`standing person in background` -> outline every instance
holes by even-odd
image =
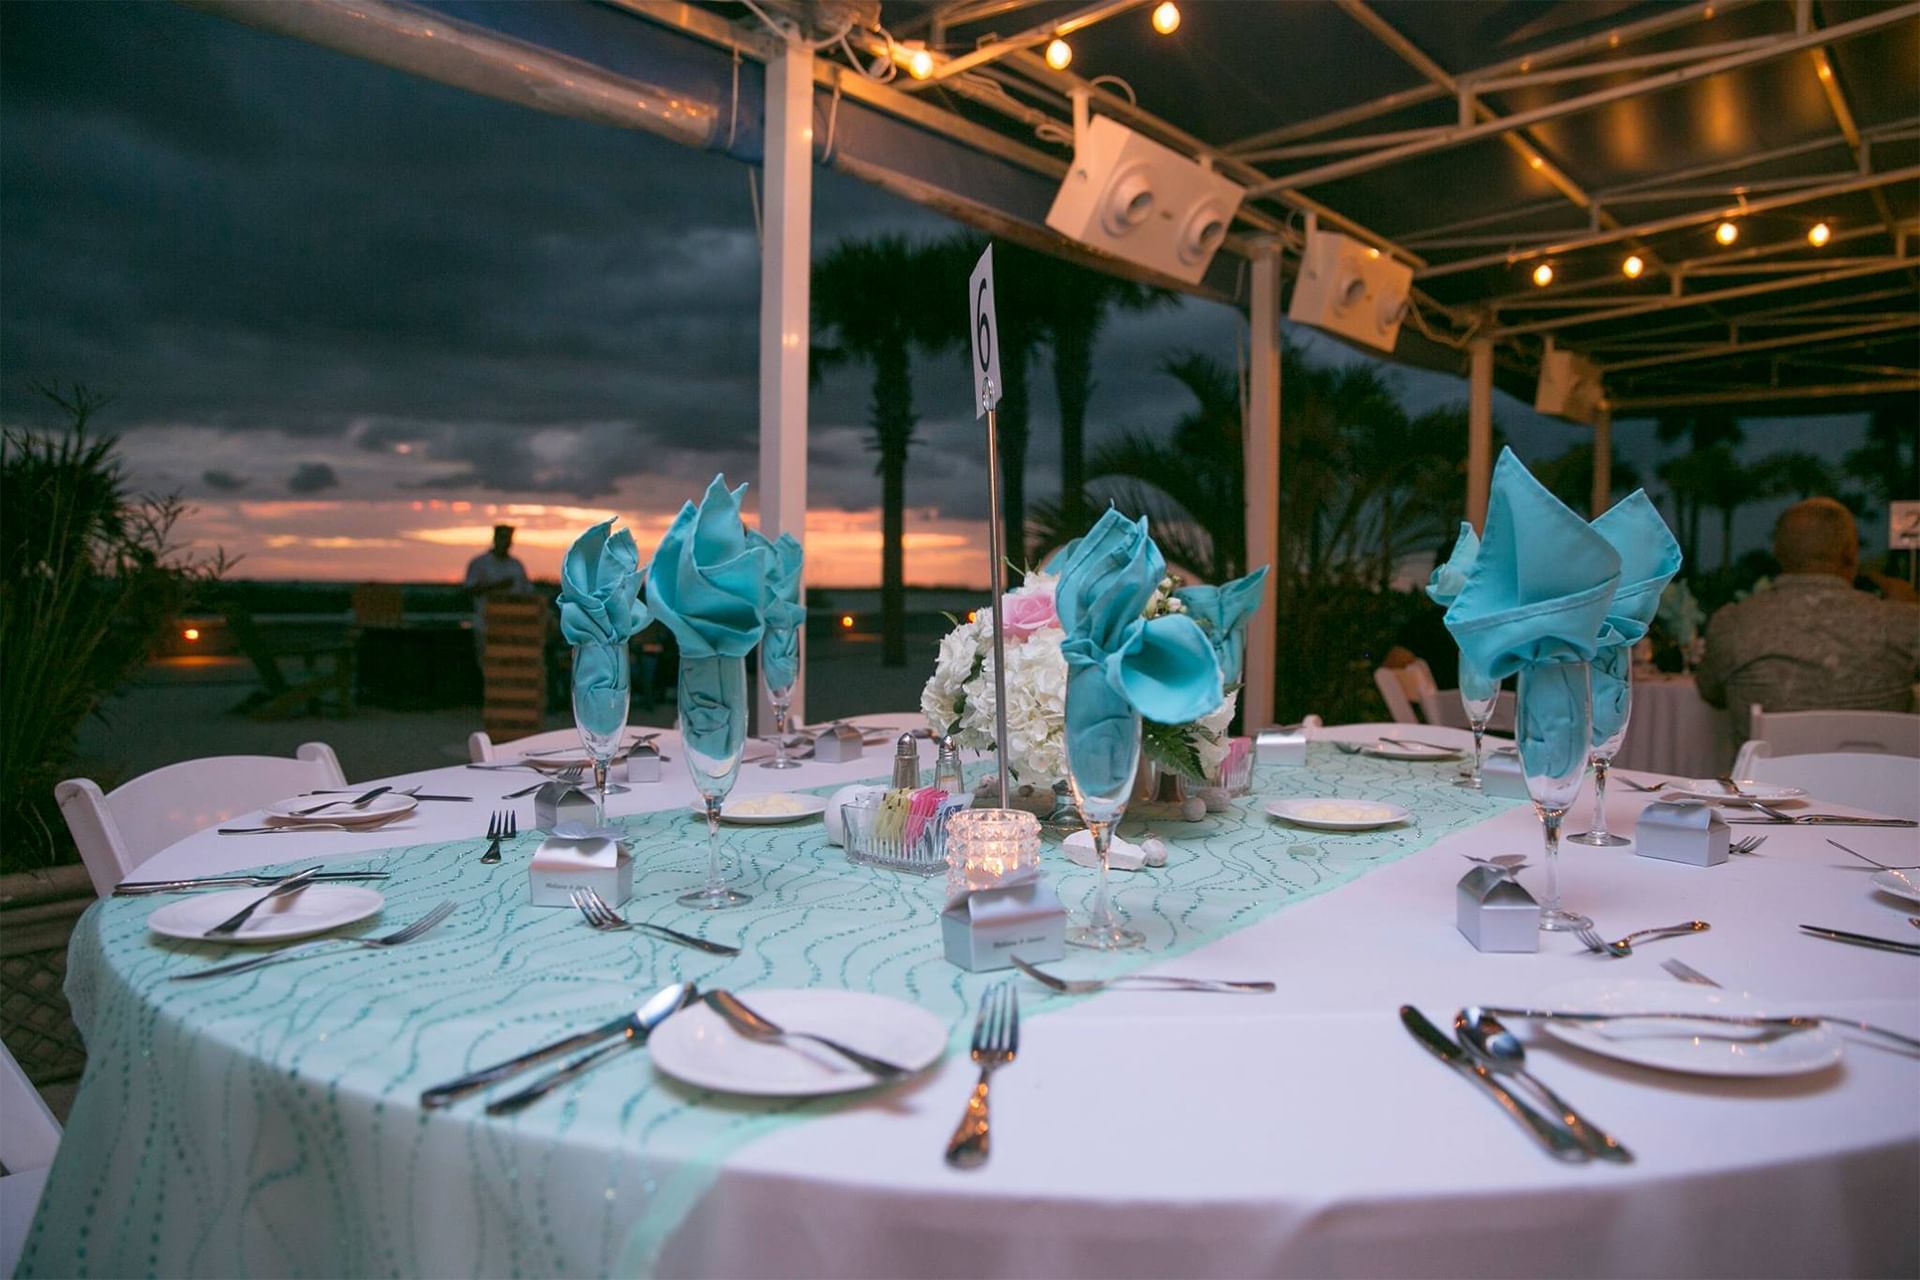
[[[493,530],[493,542],[491,550],[475,557],[468,564],[463,585],[474,602],[473,630],[476,656],[484,658],[485,610],[487,599],[500,594],[516,595],[531,594],[530,581],[522,563],[510,554],[515,531],[511,525],[496,525]]]
[[[1749,737],[1749,709],[1754,703],[1771,712],[1829,709],[1909,711],[1920,662],[1920,605],[1881,599],[1853,587],[1858,568],[1858,536],[1851,512],[1832,498],[1811,498],[1786,509],[1775,526],[1774,554],[1782,569],[1770,588],[1716,611],[1707,629],[1705,658],[1695,672],[1700,694],[1710,705],[1728,708],[1739,742]]]

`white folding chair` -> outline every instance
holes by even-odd
[[[1765,753],[1766,743],[1749,742],[1748,747],[1760,749],[1743,755],[1747,767],[1736,774],[1740,779],[1803,788],[1813,802],[1842,805],[1892,817],[1920,820],[1920,759],[1900,755],[1862,752],[1800,754],[1773,758]]]
[[[470,734],[468,740],[470,763],[493,763],[505,756],[516,756],[531,751],[582,746],[578,729],[570,727],[529,735],[496,744],[486,731],[477,731]]]
[[[13,1274],[61,1138],[61,1128],[39,1094],[5,1046],[0,1041],[0,1163],[6,1170],[0,1178],[0,1277]]]
[[[1403,724],[1423,723],[1414,707],[1428,694],[1437,693],[1437,688],[1429,666],[1424,660],[1416,659],[1404,667],[1377,667],[1374,672],[1375,683],[1394,721]]]
[[[1767,741],[1774,757],[1819,753],[1873,753],[1920,757],[1920,714],[1858,710],[1819,710],[1768,713],[1758,704],[1751,705],[1749,739]]]
[[[105,794],[88,778],[66,779],[55,786],[56,798],[97,892],[103,897],[151,855],[189,834],[306,790],[344,785],[345,779],[334,751],[326,743],[312,742],[299,747],[294,758],[263,756],[229,756],[195,759],[153,770]]]
[[[1457,689],[1432,691],[1421,695],[1419,708],[1427,723],[1465,729],[1471,729]],[[1512,689],[1503,689],[1499,693],[1487,727],[1488,732],[1511,735],[1515,725],[1516,699]]]

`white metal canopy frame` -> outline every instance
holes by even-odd
[[[1395,358],[1469,376],[1469,518],[1484,517],[1495,380],[1527,397],[1548,344],[1591,360],[1605,381],[1595,445],[1605,446],[1611,415],[1703,406],[1854,406],[1920,390],[1920,91],[1920,2],[1881,0],[1714,0],[1710,3],[1488,0],[1177,0],[1173,22],[1150,0],[561,0],[512,5],[459,0],[186,0],[182,2],[534,108],[649,131],[765,166],[761,347],[761,521],[770,534],[804,524],[810,166],[824,163],[979,228],[1109,270],[1248,306],[1251,350],[1246,438],[1249,560],[1272,559],[1278,506],[1280,308],[1313,221],[1412,269],[1412,288]],[[1219,255],[1195,283],[1171,280],[1050,231],[1045,215],[1073,157],[1075,102],[1234,182],[1246,192]],[[1252,719],[1272,709],[1272,597],[1250,636],[1246,697]],[[1606,502],[1608,448],[1596,447],[1595,506]]]

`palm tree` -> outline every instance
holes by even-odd
[[[1585,510],[1591,500],[1595,445],[1589,440],[1575,444],[1557,456],[1532,468],[1533,474],[1548,490],[1575,511]],[[1622,459],[1618,447],[1610,447],[1610,482],[1609,497],[1641,487],[1642,482],[1638,468]]]
[[[812,279],[813,329],[832,341],[813,350],[813,372],[855,360],[867,364],[873,373],[869,418],[882,486],[882,605],[883,665],[902,666],[906,664],[904,580],[904,474],[918,416],[913,403],[910,356],[915,348],[930,355],[951,346],[953,332],[965,326],[929,300],[960,296],[965,273],[947,290],[944,256],[896,235],[840,243],[815,266]],[[928,288],[904,289],[902,281],[933,280]]]
[[[1705,508],[1713,505],[1702,497],[1717,487],[1714,458],[1722,456],[1707,454],[1717,446],[1725,447],[1725,457],[1731,458],[1733,448],[1744,441],[1744,430],[1733,415],[1723,412],[1692,413],[1668,414],[1656,419],[1656,437],[1664,444],[1686,443],[1689,453],[1665,461],[1655,472],[1666,484],[1674,524],[1682,530],[1683,553],[1686,563],[1697,566],[1701,519]]]

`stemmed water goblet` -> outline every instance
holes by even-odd
[[[730,888],[723,873],[719,840],[719,823],[723,804],[736,782],[745,746],[747,695],[744,658],[703,657],[682,659],[677,694],[683,745],[693,783],[703,802],[708,838],[708,861],[703,885],[677,899],[681,905],[710,910],[738,906],[751,900],[749,895]]]
[[[775,755],[773,759],[763,762],[761,767],[765,769],[785,770],[801,767],[800,762],[789,758],[788,751],[789,722],[793,684],[789,683],[784,688],[768,688],[768,699],[773,711],[775,732]]]
[[[1457,779],[1454,785],[1475,790],[1482,790],[1483,737],[1498,702],[1501,682],[1489,678],[1472,665],[1463,653],[1459,665],[1459,691],[1462,703],[1473,736],[1472,771],[1470,775]]]
[[[1610,833],[1607,826],[1606,791],[1609,769],[1623,742],[1631,712],[1631,646],[1619,645],[1601,649],[1591,667],[1593,733],[1608,732],[1605,741],[1595,740],[1590,753],[1595,779],[1594,817],[1591,830],[1568,836],[1568,841],[1596,847],[1622,847],[1631,844],[1630,839]]]
[[[573,712],[577,731],[593,765],[596,803],[595,827],[605,827],[609,764],[620,748],[630,707],[629,659],[625,642],[579,644],[574,649]]]
[[[1102,950],[1118,950],[1142,945],[1145,934],[1124,927],[1112,906],[1109,885],[1109,852],[1113,834],[1125,811],[1136,781],[1141,745],[1141,717],[1137,714],[1109,719],[1079,740],[1069,733],[1067,745],[1070,790],[1082,820],[1091,835],[1098,866],[1097,893],[1084,923],[1069,926],[1065,940],[1072,945]]]
[[[1561,907],[1558,880],[1560,826],[1584,779],[1591,727],[1588,665],[1582,661],[1525,666],[1519,674],[1516,714],[1516,738],[1527,789],[1544,827],[1547,896],[1540,913],[1542,931],[1571,931],[1591,926],[1589,918]]]

